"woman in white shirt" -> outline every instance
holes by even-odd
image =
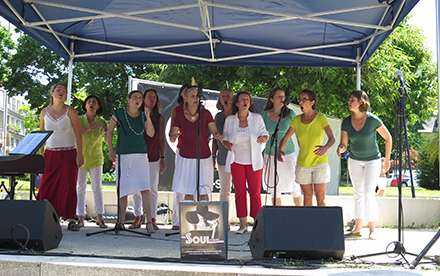
[[[261,115],[253,112],[255,109],[253,103],[252,97],[248,91],[240,91],[234,98],[232,105],[233,110],[231,115],[226,118],[223,133],[223,144],[229,150],[226,162],[226,171],[231,172],[235,191],[235,199],[237,215],[240,221],[240,227],[235,234],[244,234],[247,230],[247,216],[246,181],[248,184],[248,189],[250,196],[250,216],[254,218],[256,217],[261,207],[261,194],[260,196],[263,161],[262,152],[269,137],[269,135]]]

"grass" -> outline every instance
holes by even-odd
[[[436,198],[440,197],[440,190],[429,190],[419,187],[415,187],[415,194],[416,198],[419,197],[423,197]],[[339,195],[353,195],[353,187],[345,183],[341,183],[339,187]],[[387,187],[385,193],[385,197],[394,197],[398,196],[398,187]],[[18,180],[16,191],[22,189],[27,190],[31,187],[29,181]],[[407,197],[412,197],[411,187],[402,187],[402,196]],[[103,190],[116,190],[115,183],[107,185],[103,185]],[[9,183],[8,179],[1,179],[4,180],[7,187],[9,187]],[[87,189],[91,189],[90,183],[88,184]]]
[[[415,194],[416,198],[419,197],[424,197],[435,198],[440,197],[440,190],[430,190],[423,188],[419,187],[415,187]],[[353,188],[350,184],[350,186],[346,185],[340,185],[339,188],[339,195],[353,195]],[[396,187],[387,187],[385,191],[385,197],[397,197],[398,195],[398,188]],[[402,196],[405,197],[411,197],[412,195],[411,187],[402,187]]]

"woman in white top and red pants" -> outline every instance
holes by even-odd
[[[250,216],[255,218],[261,207],[261,194],[260,196],[262,174],[263,162],[262,152],[269,137],[269,133],[266,129],[262,116],[257,113],[253,113],[254,108],[252,97],[248,91],[240,91],[234,98],[232,105],[233,110],[231,115],[226,118],[223,133],[223,144],[229,150],[226,162],[226,171],[231,172],[235,191],[235,199],[237,216],[240,221],[240,226],[236,234],[243,234],[248,231],[246,227],[247,221],[246,181],[248,184],[248,189],[250,196]]]

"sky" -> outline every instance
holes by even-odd
[[[436,0],[420,0],[411,12],[412,18],[410,19],[410,23],[422,29],[422,34],[426,37],[425,44],[434,55],[433,60],[436,61],[436,6],[435,4]],[[1,25],[7,27],[9,26],[9,22],[1,17],[0,16]],[[13,28],[12,24],[10,28]]]
[[[413,16],[409,22],[414,25],[422,29],[422,33],[425,37],[425,44],[434,55],[434,61],[436,61],[436,6],[435,4],[436,0],[420,0],[418,4],[414,7],[410,14]]]

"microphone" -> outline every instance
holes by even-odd
[[[202,96],[203,85],[200,81],[200,83],[198,83],[198,94],[197,96],[199,99],[200,100]]]
[[[285,94],[284,106],[285,104],[286,106],[290,104],[290,89],[286,89]]]
[[[395,74],[397,78],[398,78],[400,82],[402,87],[405,88],[406,88],[406,86],[402,71],[398,70]]]

